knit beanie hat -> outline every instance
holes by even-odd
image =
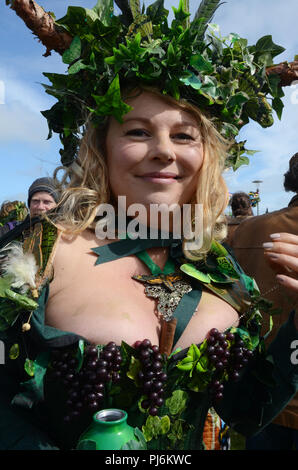
[[[57,203],[59,198],[58,193],[58,189],[54,182],[53,178],[43,177],[37,179],[33,182],[29,188],[28,193],[28,207],[30,206],[30,202],[33,195],[38,192],[46,192],[50,194],[52,196],[56,203]]]

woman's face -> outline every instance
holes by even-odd
[[[133,109],[125,115],[121,124],[112,117],[108,130],[106,142],[107,160],[110,188],[115,200],[119,196],[126,196],[126,207],[134,203],[143,204],[148,211],[150,204],[177,204],[181,206],[191,201],[196,189],[198,174],[203,162],[203,146],[198,125],[194,116],[189,113],[171,105],[161,98],[149,92],[144,92],[137,97],[126,101]]]

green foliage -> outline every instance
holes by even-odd
[[[74,38],[68,50],[63,53],[63,61],[69,66],[67,75],[45,74],[53,85],[45,85],[46,92],[58,99],[58,103],[42,114],[47,118],[49,126],[49,137],[55,132],[59,133],[64,149],[60,151],[62,163],[68,165],[75,158],[79,139],[89,115],[96,126],[107,115],[113,115],[119,122],[130,109],[121,99],[122,86],[133,86],[140,82],[160,88],[162,93],[169,94],[177,99],[184,98],[189,99],[210,115],[221,134],[233,142],[226,165],[236,170],[239,166],[249,163],[249,157],[255,152],[245,149],[245,142],[236,142],[236,137],[240,129],[252,119],[265,128],[273,124],[272,111],[280,118],[282,114],[282,93],[276,78],[266,76],[265,67],[272,64],[275,56],[283,52],[284,48],[275,44],[269,35],[259,39],[255,45],[249,46],[247,40],[234,33],[221,38],[218,26],[210,23],[214,13],[221,3],[217,0],[202,0],[192,22],[190,18],[188,1],[179,0],[178,8],[174,8],[174,20],[168,25],[168,11],[164,7],[163,0],[158,0],[148,6],[145,13],[141,10],[138,2],[119,2],[122,14],[115,17],[112,0],[98,1],[93,9],[69,6],[65,16],[56,22],[60,27],[68,31]]]

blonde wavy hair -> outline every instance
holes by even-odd
[[[88,123],[86,132],[82,139],[77,159],[69,168],[58,167],[53,176],[58,182],[58,172],[63,170],[63,176],[60,185],[65,188],[62,192],[62,196],[52,222],[64,227],[66,233],[77,234],[88,228],[94,228],[98,205],[105,203],[111,203],[108,172],[106,161],[105,141],[109,123],[107,118],[100,128]],[[202,204],[203,210],[203,243],[200,249],[194,252],[189,250],[185,252],[186,257],[198,259],[208,252],[213,239],[220,241],[224,239],[227,233],[224,212],[229,200],[228,190],[222,175],[228,148],[230,144],[221,136],[214,126],[211,120],[196,107],[183,100],[178,101],[168,95],[162,95],[155,89],[140,86],[134,93],[141,93],[145,91],[155,94],[169,104],[191,114],[196,118],[202,137],[204,152],[203,164],[198,175],[197,189],[190,204]],[[127,98],[132,97],[132,91],[126,92]]]

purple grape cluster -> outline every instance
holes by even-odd
[[[119,350],[114,342],[109,342],[101,351],[95,346],[90,345],[85,348],[84,353],[84,358],[82,366],[78,372],[76,370],[78,363],[76,358],[69,352],[64,352],[54,351],[54,359],[52,363],[53,369],[53,377],[61,380],[65,386],[67,394],[66,407],[67,405],[67,413],[65,417],[65,421],[70,421],[88,411],[93,413],[100,409],[104,398],[105,386],[108,382],[117,383],[121,380],[119,372],[121,366],[122,358]]]
[[[163,358],[157,345],[152,345],[149,339],[145,339],[142,341],[137,341],[134,346],[137,352],[137,357],[141,364],[141,369],[138,373],[138,378],[141,384],[143,393],[144,393],[145,397],[141,404],[142,408],[146,409],[150,415],[155,416],[158,414],[158,408],[163,405],[164,401],[163,397],[164,391],[164,384],[167,379],[167,375],[163,370]]]
[[[223,398],[224,384],[223,384],[225,375],[232,381],[237,381],[240,377],[240,371],[248,362],[253,356],[253,351],[252,351],[245,347],[243,340],[236,334],[230,332],[226,333],[221,333],[215,328],[211,329],[207,338],[207,353],[210,361],[215,368],[214,378],[210,384],[210,391],[214,399],[218,401]]]

